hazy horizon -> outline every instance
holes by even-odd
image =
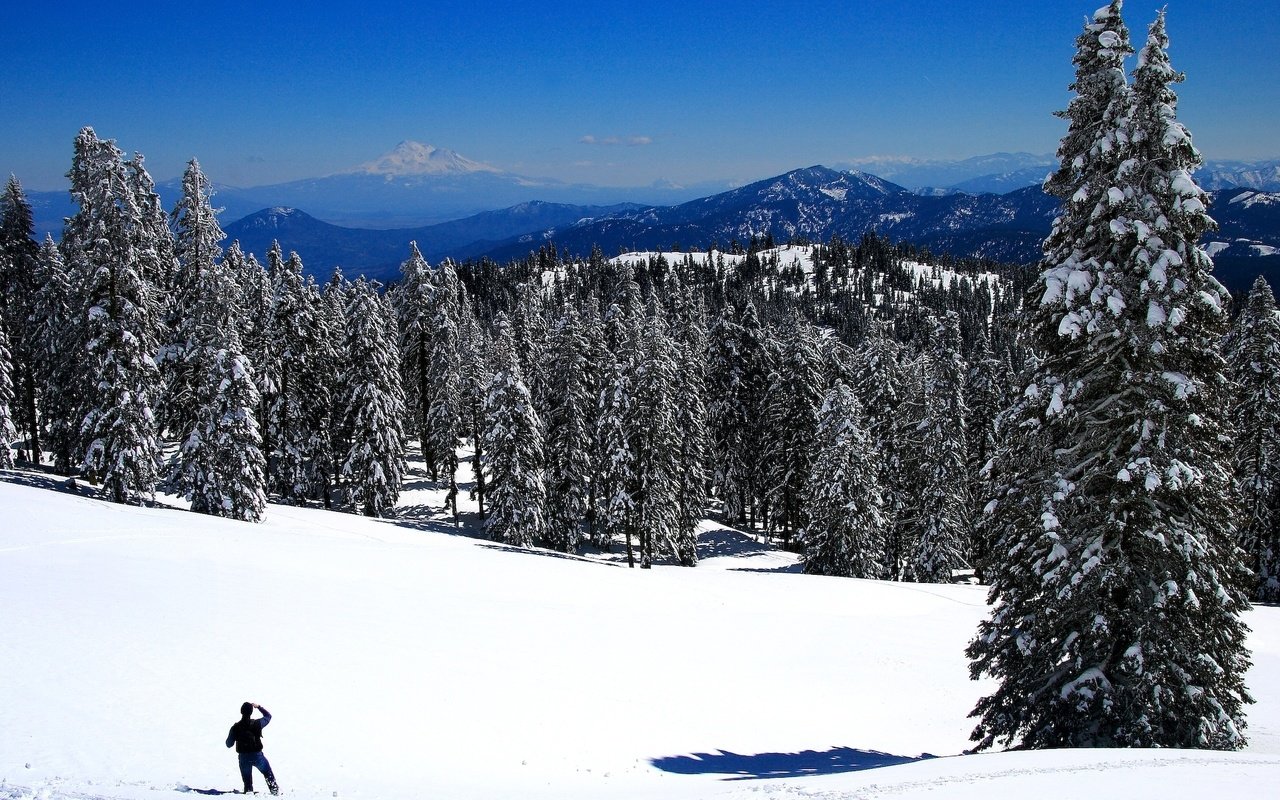
[[[220,183],[245,188],[338,173],[379,157],[404,139],[430,144],[519,175],[606,186],[747,182],[801,166],[869,163],[866,159],[954,160],[1000,152],[1053,153],[1065,127],[1053,114],[1069,101],[1075,36],[1100,1],[1027,3],[1000,0],[983,3],[812,3],[798,10],[761,4],[661,2],[628,8],[564,2],[552,10],[474,4],[462,10],[372,3],[355,10],[328,2],[293,10],[234,4],[193,8],[155,4],[124,16],[94,4],[25,5],[11,12],[14,41],[0,55],[7,76],[0,96],[9,112],[0,121],[0,171],[15,174],[32,191],[63,188],[76,132],[86,124],[127,151],[146,154],[149,171],[159,180],[173,179],[192,156]],[[1208,159],[1253,160],[1278,157],[1274,134],[1280,122],[1280,68],[1272,54],[1280,43],[1280,25],[1269,2],[1244,0],[1225,10],[1182,1],[1167,4],[1173,64],[1189,76],[1179,87],[1179,115]],[[1124,13],[1136,49],[1162,2],[1130,0]]]

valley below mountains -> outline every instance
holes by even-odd
[[[852,241],[869,232],[939,253],[1029,265],[1039,260],[1041,242],[1050,230],[1058,202],[1035,185],[1004,193],[922,195],[867,173],[812,166],[696,200],[668,206],[625,204],[599,206],[530,202],[430,226],[382,230],[350,228],[330,224],[294,208],[267,208],[224,226],[229,238],[239,240],[244,251],[263,254],[273,241],[301,254],[309,272],[323,279],[338,265],[349,275],[359,273],[385,282],[395,280],[414,240],[429,261],[488,258],[500,262],[523,257],[551,243],[562,253],[585,255],[597,246],[609,257],[623,251],[731,249],[767,235],[780,242],[799,240],[826,242],[836,235]],[[1211,212],[1220,226],[1203,244],[1216,260],[1218,278],[1234,291],[1244,291],[1256,275],[1280,276],[1280,194],[1239,188],[1213,191]]]
[[[1058,206],[1039,186],[1053,166],[1052,156],[1000,153],[952,162],[870,158],[841,170],[815,165],[731,189],[723,182],[683,186],[663,181],[644,187],[601,187],[519,175],[439,147],[406,141],[380,157],[338,174],[246,189],[216,185],[214,201],[229,241],[238,239],[243,250],[262,257],[273,241],[301,256],[308,272],[323,281],[338,266],[349,276],[362,274],[385,283],[395,280],[413,241],[429,261],[481,259],[506,262],[553,244],[561,254],[584,256],[597,246],[609,257],[623,251],[732,249],[766,235],[777,242],[856,240],[867,232],[938,253],[1016,264],[1035,264]],[[1235,292],[1244,291],[1259,273],[1276,282],[1280,273],[1280,161],[1243,162],[1210,161],[1195,176],[1212,197],[1211,213],[1220,227],[1201,244],[1215,258],[1218,278]],[[68,192],[29,192],[38,234],[60,235],[63,219],[74,212]],[[156,186],[167,209],[180,197],[180,183],[175,179]]]

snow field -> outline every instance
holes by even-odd
[[[794,574],[794,559],[708,521],[702,529],[703,561],[696,569],[627,570],[614,555],[584,559],[505,547],[450,532],[433,488],[405,493],[399,522],[273,504],[261,526],[216,519],[169,508],[131,508],[51,490],[44,475],[0,474],[0,504],[9,520],[0,537],[0,798],[159,798],[238,787],[235,758],[222,744],[242,700],[260,702],[276,716],[263,738],[286,794],[301,798],[905,797],[1102,797],[1117,783],[1162,787],[1160,797],[1196,797],[1193,788],[1255,785],[1280,769],[1280,616],[1271,607],[1253,611],[1251,753],[1024,753],[924,760],[880,769],[838,771],[889,755],[896,761],[961,753],[972,723],[964,717],[987,685],[969,682],[963,648],[986,610],[982,587],[890,584]],[[788,777],[725,782],[734,772]]]

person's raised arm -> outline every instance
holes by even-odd
[[[264,727],[271,721],[271,715],[269,711],[260,705],[254,705],[261,712],[262,716],[260,723],[260,727]]]

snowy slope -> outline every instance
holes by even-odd
[[[47,476],[7,471],[0,483],[0,798],[169,798],[236,788],[235,758],[221,744],[242,700],[262,703],[276,716],[265,732],[266,751],[288,796],[303,798],[630,798],[1081,797],[1193,797],[1242,795],[1280,775],[1280,610],[1253,611],[1252,749],[1240,754],[1189,752],[1049,752],[956,757],[967,745],[968,711],[986,686],[968,681],[962,648],[986,610],[981,587],[892,584],[797,575],[793,558],[710,522],[703,527],[700,567],[627,570],[616,554],[579,558],[498,546],[452,529],[439,515],[441,497],[417,472],[395,522],[275,505],[261,526],[212,519],[171,508],[124,508],[62,490]]]

